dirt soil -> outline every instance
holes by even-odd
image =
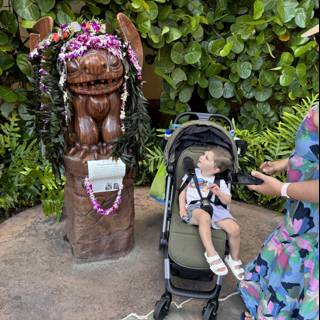
[[[128,255],[120,259],[86,263],[79,263],[72,255],[69,243],[64,240],[65,220],[58,224],[53,219],[44,216],[40,206],[24,211],[0,224],[0,320],[86,320],[152,319],[152,312],[155,303],[164,291],[162,252],[158,250],[159,237],[162,220],[163,207],[148,197],[148,188],[135,188],[135,247]],[[238,220],[242,229],[242,258],[245,263],[256,255],[264,239],[283,218],[272,211],[234,201],[231,211]],[[167,319],[201,319],[201,310],[204,302],[186,304],[184,309],[173,306],[172,316]],[[236,291],[236,282],[229,274],[223,281],[222,297]],[[229,306],[225,304],[221,311],[237,314],[238,310],[228,310]],[[182,304],[185,299],[173,297],[177,305]],[[230,316],[222,316],[218,319],[237,319]]]

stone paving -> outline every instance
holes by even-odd
[[[27,210],[0,224],[0,320],[121,320],[152,319],[152,313],[155,303],[164,292],[163,279],[162,252],[158,250],[159,235],[161,226],[163,208],[148,197],[148,188],[137,188],[135,192],[135,246],[131,253],[121,259],[87,263],[79,263],[72,255],[70,246],[64,239],[65,221],[57,224],[53,219],[44,216],[40,206]],[[279,222],[283,218],[269,210],[234,202],[231,211],[238,220],[242,229],[242,260],[246,262],[256,255],[264,239]],[[170,313],[166,320],[201,320],[201,311],[206,302],[199,300],[189,300],[173,297]],[[243,307],[239,296],[235,295],[225,301],[221,301],[218,316],[218,320],[229,320],[238,319]],[[224,280],[221,298],[231,294],[236,291],[236,281],[229,274]]]

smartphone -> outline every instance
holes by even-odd
[[[249,174],[245,173],[231,173],[231,183],[235,184],[244,185],[259,185],[264,183],[264,181]]]

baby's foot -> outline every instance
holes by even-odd
[[[208,262],[209,265],[212,272],[219,276],[223,276],[227,274],[228,272],[228,270],[226,266],[223,261],[217,253],[211,256],[208,256],[206,252],[204,254],[207,262]]]

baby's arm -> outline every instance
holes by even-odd
[[[211,188],[211,190],[213,193],[213,194],[217,196],[223,204],[227,205],[231,203],[231,196],[228,194],[222,192],[220,188],[217,184],[213,184]]]
[[[179,198],[179,213],[182,218],[184,216],[187,215],[186,204],[186,189],[185,189],[180,193]]]

